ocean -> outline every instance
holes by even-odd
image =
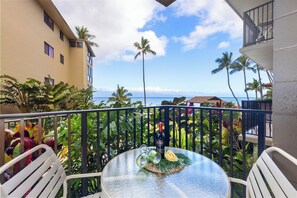
[[[161,102],[164,100],[172,101],[174,97],[147,97],[147,105],[152,106],[157,105],[161,105]],[[94,101],[96,105],[97,104],[102,101],[107,102],[109,97],[94,97]],[[236,100],[232,97],[221,97],[217,96],[220,98],[225,101],[232,102],[236,104]],[[143,97],[131,97],[131,102],[142,101],[143,103]],[[237,97],[239,101],[240,105],[242,100],[246,100],[246,97]],[[188,100],[192,98],[193,97],[187,97],[186,100]],[[251,98],[249,99],[253,99],[255,98]]]

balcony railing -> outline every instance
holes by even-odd
[[[272,111],[272,100],[250,100],[248,101],[242,101],[242,108],[245,109],[265,110]],[[251,114],[245,119],[248,123],[247,126],[249,127],[245,129],[248,131],[245,133],[252,135],[258,135],[257,126],[258,128],[258,118],[256,114]],[[272,138],[272,115],[270,114],[266,114],[265,118],[266,128],[266,137],[271,138]]]
[[[272,1],[252,9],[245,12],[244,13],[244,29],[243,36],[244,40],[243,43],[244,47],[269,40],[274,38],[273,37],[273,1]]]
[[[266,132],[265,119],[267,115],[271,115],[272,111],[243,109],[233,109],[198,107],[176,106],[153,106],[155,107],[104,109],[40,113],[5,115],[0,115],[0,131],[2,132],[6,129],[14,129],[19,137],[19,147],[22,153],[28,148],[28,138],[33,139],[36,144],[46,143],[52,146],[55,152],[58,153],[68,174],[93,172],[102,170],[105,164],[116,155],[144,144],[151,146],[155,145],[154,137],[158,129],[158,122],[164,122],[165,144],[169,146],[183,148],[196,152],[208,157],[219,164],[227,172],[229,176],[245,179],[249,171],[253,154],[249,148],[245,136],[250,123],[246,119],[252,115],[257,118],[256,123],[258,127],[258,151],[259,155],[265,149],[265,136]],[[11,152],[11,143],[4,133],[0,133],[0,161],[1,165],[5,162],[5,153]],[[84,178],[79,186],[82,191],[78,192],[73,189],[68,189],[76,194],[87,195],[89,191],[96,190],[100,190],[99,180],[91,183],[94,188],[90,189],[89,181]],[[243,137],[241,141],[237,140],[239,135]],[[48,142],[49,138],[54,141]]]

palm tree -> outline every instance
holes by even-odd
[[[254,90],[255,92],[256,100],[258,97],[257,93],[261,91],[261,86],[260,82],[255,79],[254,78],[252,83],[248,83],[247,86],[246,90],[248,91],[250,90]]]
[[[256,69],[252,66],[251,65],[251,59],[243,55],[242,55],[235,60],[234,64],[231,65],[231,69],[230,74],[233,74],[240,71],[243,71],[244,77],[244,83],[245,87],[244,89],[246,93],[247,98],[249,101],[249,97],[247,89],[246,91],[247,86],[246,77],[246,70],[250,70],[256,73]]]
[[[112,96],[108,99],[108,103],[109,102],[113,103],[114,107],[120,107],[126,104],[131,102],[131,99],[128,97],[132,96],[132,94],[128,92],[129,91],[122,86],[121,88],[118,84],[117,86],[117,88],[116,92],[112,93]]]
[[[75,27],[78,37],[80,37],[78,38],[84,40],[91,46],[99,47],[100,46],[96,43],[92,41],[90,41],[96,38],[96,36],[91,34],[90,35],[88,28],[83,26],[80,27],[78,26]]]
[[[265,95],[262,97],[267,100],[271,100],[272,98],[272,87],[267,87],[267,89],[266,87],[267,91]]]
[[[233,53],[232,52],[228,53],[229,52],[224,52],[222,57],[215,60],[215,62],[219,64],[218,68],[215,69],[210,73],[215,74],[223,70],[224,69],[226,69],[227,74],[227,78],[228,86],[231,92],[237,103],[238,107],[240,107],[240,106],[239,102],[234,93],[231,87],[230,82],[229,70],[230,70],[232,63],[233,65],[232,58]]]
[[[273,82],[273,78],[274,78],[273,74],[271,70],[267,70],[266,68],[266,73],[270,82]]]
[[[140,55],[142,55],[142,64],[143,68],[142,66],[143,72],[143,80],[144,96],[144,106],[146,106],[146,98],[145,81],[145,77],[144,60],[144,55],[148,54],[147,53],[151,54],[156,55],[156,52],[152,50],[151,49],[150,45],[149,44],[149,40],[146,39],[142,37],[140,43],[136,42],[134,43],[134,47],[136,47],[139,52],[135,55],[134,60]]]
[[[261,66],[257,64],[253,67],[257,70],[258,76],[258,81],[260,84],[260,89],[259,87],[260,93],[260,98],[263,99],[263,91],[261,77],[261,73],[259,72],[264,71],[266,70],[267,71],[264,67]],[[268,73],[267,74],[268,76]]]

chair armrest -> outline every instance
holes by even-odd
[[[246,186],[247,184],[247,182],[243,180],[236,178],[228,177],[230,183],[233,182],[234,183],[238,183]],[[231,189],[231,185],[230,184],[227,196],[229,198],[231,198],[231,193],[232,193]]]
[[[77,174],[66,176],[65,182],[66,181],[72,179],[82,178],[93,177],[101,176],[101,172],[96,172],[98,173],[91,173],[81,174]]]
[[[271,154],[273,152],[277,152],[282,155],[282,156],[286,158],[290,161],[296,166],[297,166],[297,159],[288,153],[281,149],[277,147],[269,147],[269,148],[265,150],[268,154]]]
[[[247,184],[247,182],[243,180],[236,178],[228,177],[230,178],[228,178],[230,182],[237,183],[241,184],[246,186]]]
[[[77,174],[66,176],[66,177],[63,183],[63,198],[66,198],[67,196],[67,181],[73,179],[81,178],[96,177],[101,176],[101,172],[96,172],[98,173],[91,173],[81,174]]]

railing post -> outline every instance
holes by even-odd
[[[5,161],[5,132],[4,119],[0,119],[0,166],[4,165]],[[0,175],[0,182],[3,183],[4,183],[4,174]]]
[[[70,175],[71,175],[72,171],[71,173],[72,163],[72,158],[71,154],[72,150],[71,145],[71,114],[69,114],[67,115],[68,129],[67,133],[68,137],[68,144],[67,142],[68,150],[68,165],[67,174]],[[69,182],[67,186],[68,188],[68,198],[70,198],[71,192],[71,180],[67,181]]]
[[[84,111],[81,115],[81,133],[82,157],[82,173],[87,173],[87,138],[87,113],[85,112]],[[86,196],[88,193],[88,188],[87,184],[88,182],[87,178],[83,178],[82,181],[82,196]]]
[[[265,114],[266,113],[261,112],[259,113],[258,114],[258,156],[262,155],[261,154],[265,149],[265,143],[266,131]]]
[[[244,16],[243,21],[244,19],[243,26],[243,45],[245,48],[246,44],[246,19],[247,15],[246,17],[247,13],[245,11]]]
[[[169,146],[170,136],[169,121],[169,106],[164,106],[164,122],[165,130],[164,128],[165,140],[165,146]]]

